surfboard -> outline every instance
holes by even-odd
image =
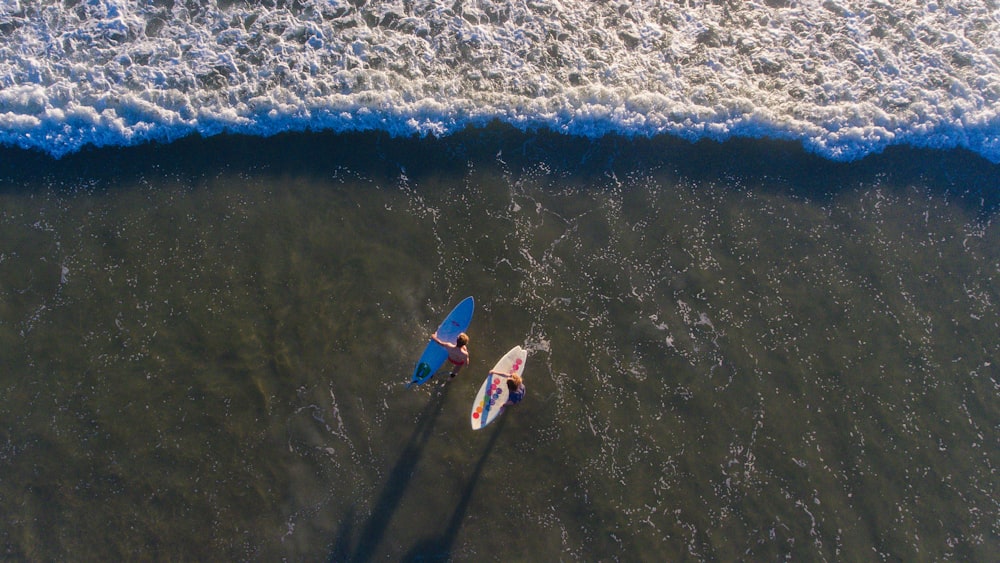
[[[471,426],[475,430],[485,427],[498,417],[502,410],[503,405],[507,402],[509,394],[507,383],[508,377],[491,373],[485,379],[474,400],[470,417]],[[523,370],[527,355],[527,351],[516,345],[498,361],[491,371],[495,371],[523,375]]]
[[[470,296],[461,301],[448,315],[437,329],[438,338],[447,342],[455,343],[459,334],[467,329],[471,321],[474,310],[474,299]],[[441,367],[447,359],[448,355],[447,349],[432,340],[428,343],[416,364],[413,374],[407,388],[414,384],[421,384],[433,376]]]

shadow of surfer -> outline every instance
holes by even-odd
[[[494,430],[477,463],[467,480],[461,494],[459,502],[455,508],[444,531],[440,534],[420,541],[400,560],[405,561],[419,561],[450,560],[452,546],[463,523],[481,474],[493,450],[505,424],[506,418],[500,418],[494,426]]]
[[[411,434],[388,475],[386,482],[360,535],[353,552],[350,548],[355,507],[352,506],[343,519],[329,558],[330,562],[363,562],[371,559],[380,543],[390,521],[408,487],[426,444],[431,435],[436,420],[442,410],[448,386],[441,386],[439,391],[433,396],[419,416]]]

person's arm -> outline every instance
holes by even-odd
[[[444,347],[449,348],[453,348],[457,345],[446,342],[442,340],[437,337],[437,333],[436,332],[431,335],[431,339],[438,344]]]

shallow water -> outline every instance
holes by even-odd
[[[998,307],[1000,303],[1000,234],[995,223],[999,169],[967,154],[899,151],[847,167],[809,157],[789,145],[766,143],[697,144],[668,141],[585,140],[488,128],[441,140],[390,140],[383,136],[302,135],[267,139],[230,138],[110,151],[90,151],[55,162],[31,153],[7,152],[0,166],[0,500],[4,557],[19,559],[473,559],[591,560],[956,558],[986,561],[997,549]],[[472,363],[455,381],[403,388],[431,329],[465,295],[475,295],[478,307],[470,329]],[[486,370],[515,343],[528,348],[526,401],[481,432],[468,429],[469,408]]]

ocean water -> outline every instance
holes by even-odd
[[[896,145],[967,149],[1000,162],[1000,13],[994,0],[896,0],[892,2],[848,0],[652,1],[584,1],[286,0],[243,1],[3,0],[0,11],[0,142],[62,155],[89,145],[117,145],[227,132],[262,135],[301,130],[386,131],[396,135],[442,135],[496,120],[526,130],[545,129],[584,136],[669,134],[685,138],[765,137],[792,140],[828,158],[850,160]]]
[[[0,387],[1,543],[8,559],[447,560],[990,559],[996,552],[1000,233],[996,224],[998,167],[970,153],[902,150],[849,165],[805,155],[795,144],[572,138],[493,127],[436,140],[350,134],[228,137],[80,153],[60,159],[8,150],[0,176]],[[431,329],[465,295],[476,296],[469,367],[455,380],[404,388]],[[485,430],[474,432],[467,423],[473,397],[487,369],[515,343],[528,348],[526,400]]]
[[[1000,12],[994,2],[569,2],[110,1],[0,2],[0,551],[7,560],[649,561],[660,560],[992,560],[1000,550],[999,481],[1000,145]],[[467,294],[476,296],[469,367],[454,381],[404,388],[431,329]],[[472,400],[488,368],[515,343],[528,349],[525,401],[482,432],[468,427]]]

